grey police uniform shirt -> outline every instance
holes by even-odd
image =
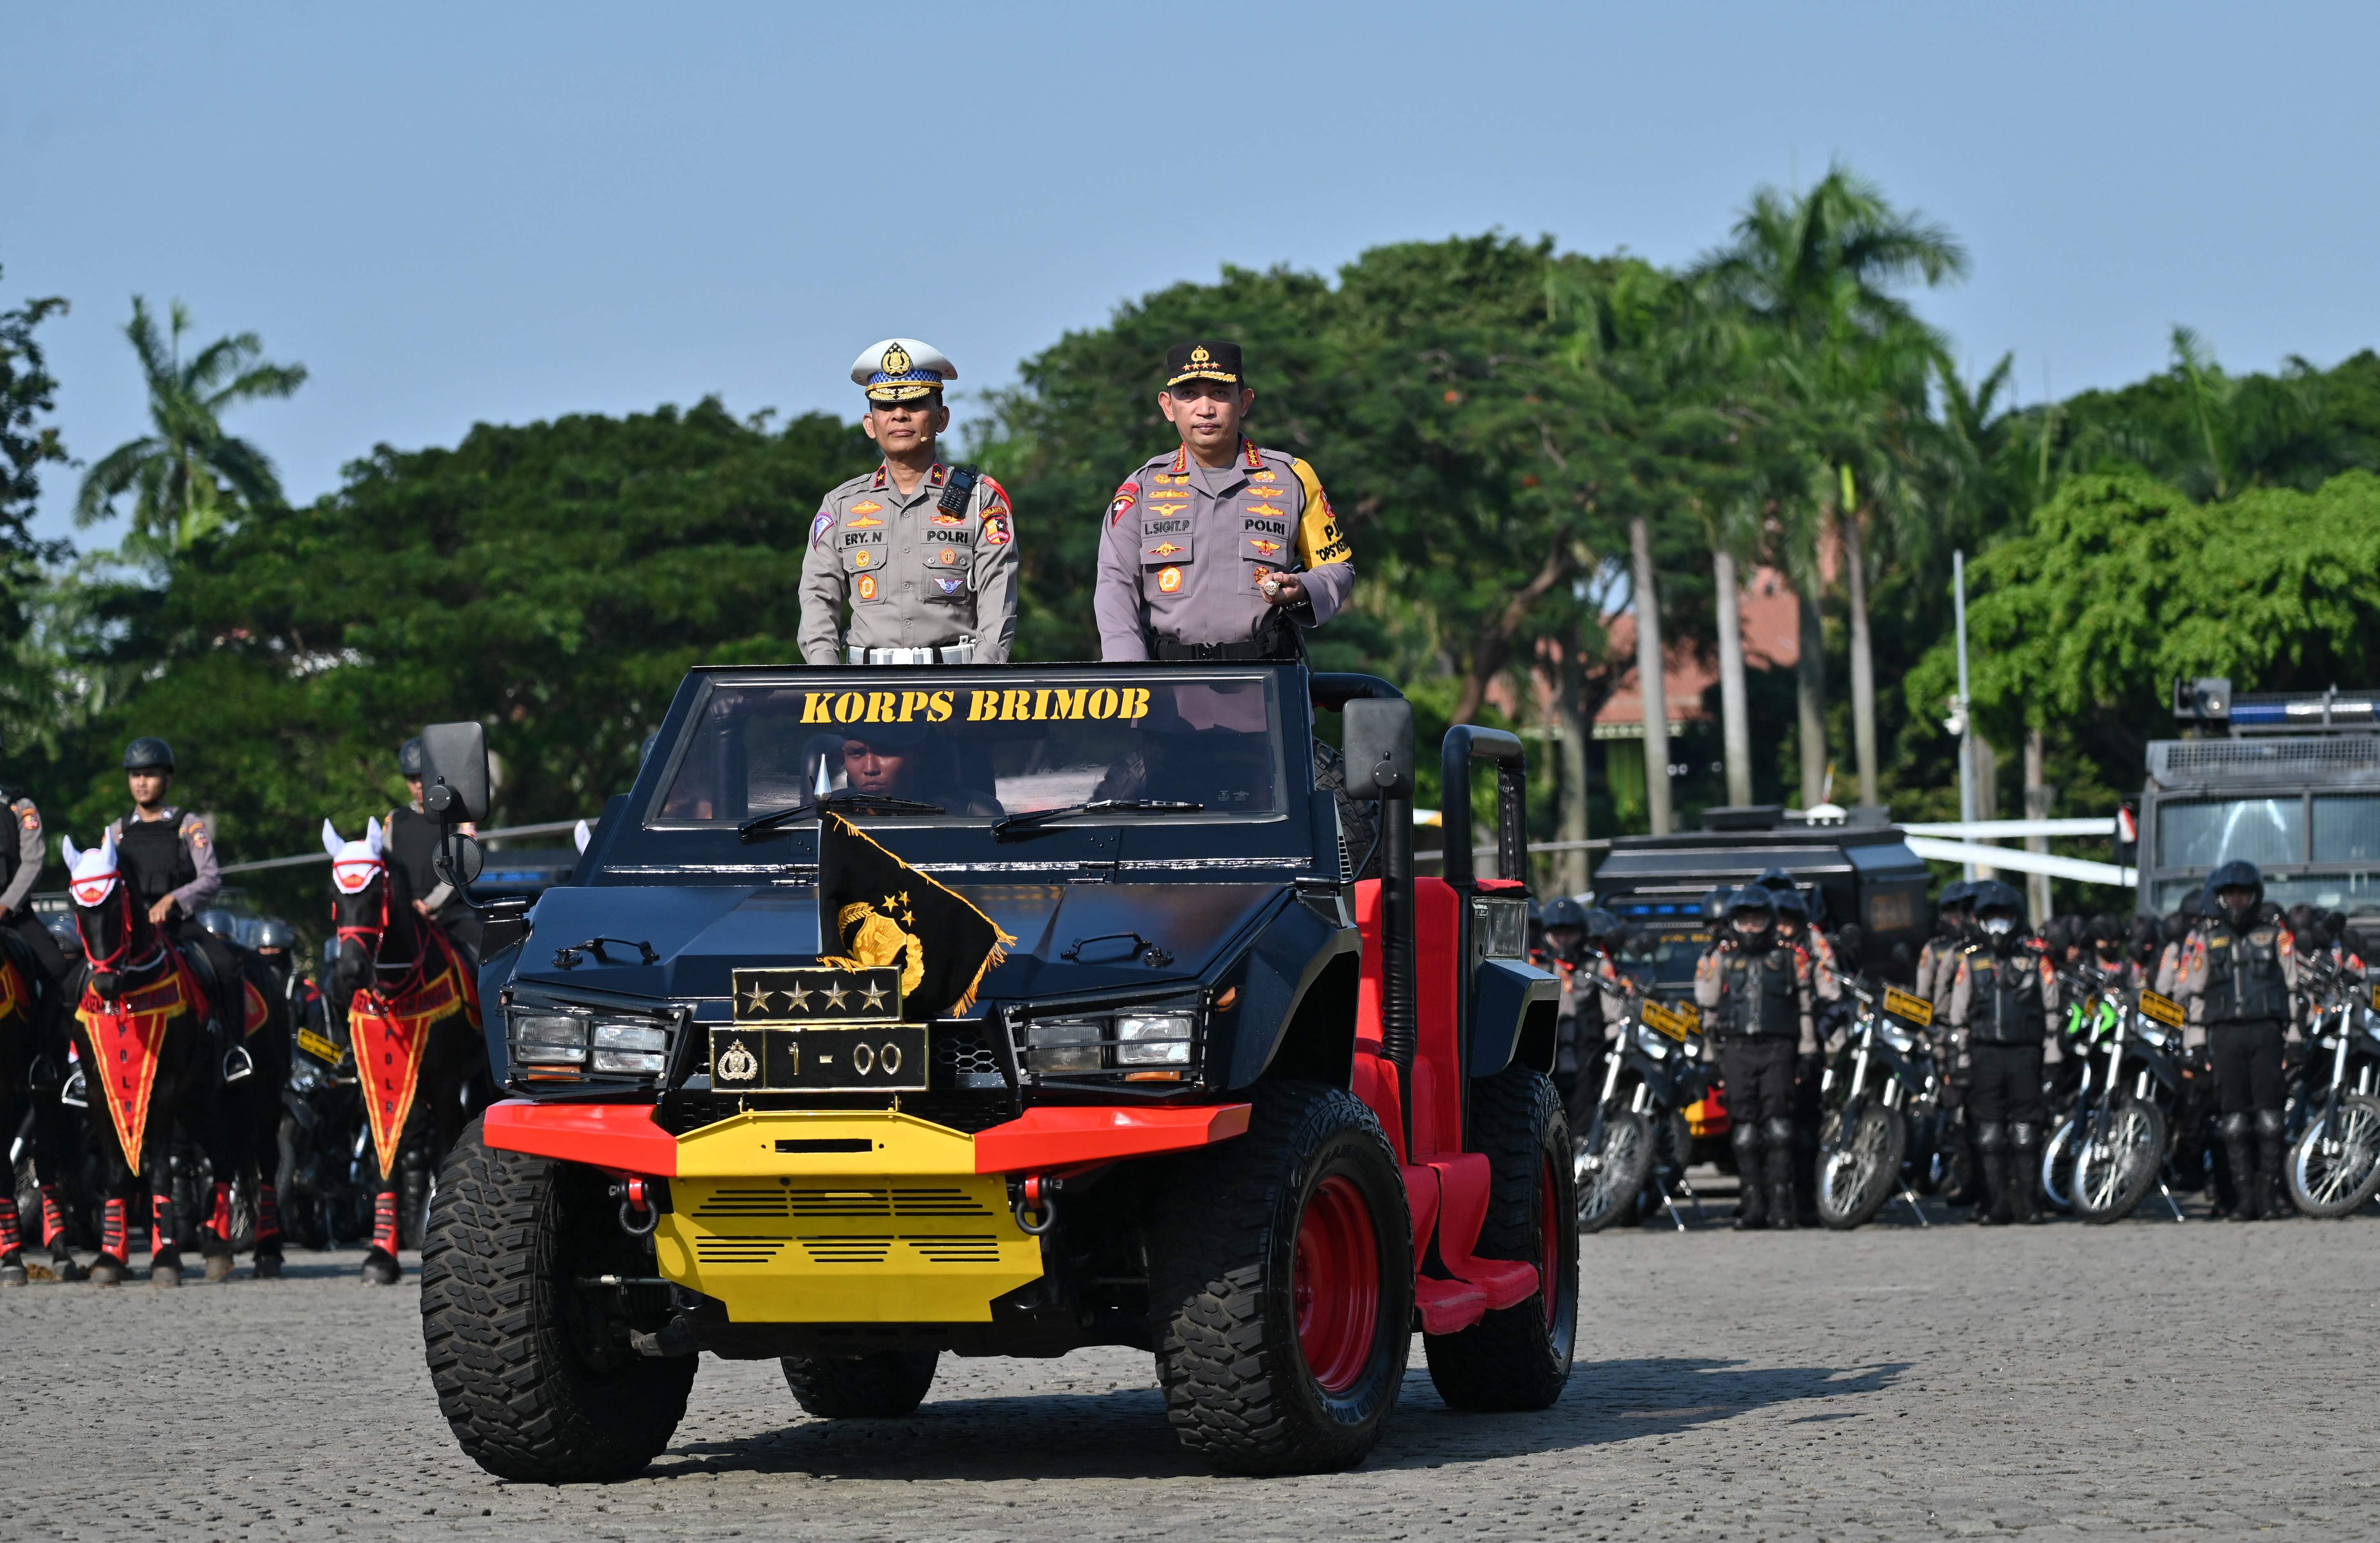
[[[185,853],[190,857],[196,876],[193,881],[172,892],[183,917],[194,917],[215,898],[222,886],[218,861],[211,833],[200,815],[168,808],[164,818],[178,820],[178,832]],[[120,839],[126,821],[120,818],[107,827],[108,835]]]
[[[1344,605],[1355,579],[1352,552],[1313,469],[1302,459],[1243,441],[1230,466],[1215,469],[1199,465],[1184,447],[1148,461],[1119,487],[1107,512],[1099,556],[1094,604],[1103,660],[1147,661],[1154,636],[1171,636],[1191,644],[1246,643],[1274,610],[1257,586],[1270,573],[1300,577],[1307,601],[1291,611],[1292,619],[1310,627],[1328,623]]]
[[[1016,621],[1014,522],[1011,499],[995,479],[979,475],[961,516],[944,515],[938,506],[951,474],[938,461],[910,494],[902,495],[885,467],[840,485],[826,496],[813,520],[802,570],[800,644],[805,662],[815,666],[843,662],[844,647],[884,648],[947,647],[973,638],[978,662],[1006,662],[1013,644]]]
[[[5,891],[0,891],[0,906],[12,917],[25,914],[27,905],[46,860],[44,833],[42,819],[34,803],[29,797],[18,797],[8,804],[9,813],[16,822],[18,851],[16,872]]]

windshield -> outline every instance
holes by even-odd
[[[653,826],[731,825],[798,804],[823,789],[941,805],[941,816],[906,816],[902,822],[968,822],[1112,798],[1173,800],[1204,806],[1174,820],[1252,820],[1279,816],[1284,798],[1274,674],[1088,672],[1028,678],[945,669],[840,674],[832,679],[723,677],[710,684],[675,747],[661,798],[647,820]]]
[[[1699,929],[1688,932],[1643,930],[1628,936],[1621,948],[1620,968],[1643,985],[1666,988],[1692,985],[1696,964],[1708,946],[1711,938],[1707,930]]]
[[[2159,867],[2211,868],[2231,859],[2242,859],[2261,865],[2303,863],[2306,846],[2302,796],[2292,795],[2282,797],[2214,801],[2160,802],[2157,808],[2156,862]]]

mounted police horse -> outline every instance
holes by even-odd
[[[218,1173],[232,1171],[220,1117],[221,1051],[208,1026],[210,1002],[198,973],[180,947],[156,929],[118,870],[115,843],[110,837],[97,849],[79,850],[69,836],[62,848],[85,964],[69,978],[79,1002],[73,1036],[86,1075],[89,1116],[108,1164],[100,1253],[90,1272],[95,1284],[119,1284],[128,1270],[144,1203],[152,1233],[150,1280],[157,1285],[178,1286],[187,1224],[175,1193],[171,1156],[177,1127],[196,1143]]]
[[[52,1250],[52,1274],[67,1281],[82,1278],[67,1243],[65,1212],[57,1183],[79,1143],[79,1124],[57,1100],[67,1055],[56,1027],[56,1004],[63,984],[12,928],[0,927],[0,1142],[27,1136],[35,1187],[25,1191],[25,1199],[38,1198],[42,1242]],[[29,1279],[24,1255],[28,1218],[20,1214],[19,1175],[13,1165],[5,1186],[0,1186],[0,1286],[24,1284]]]
[[[332,860],[338,954],[329,982],[333,1003],[344,1003],[370,1129],[375,1188],[374,1240],[361,1274],[367,1284],[394,1284],[399,1277],[398,1248],[419,1245],[431,1175],[457,1138],[465,1120],[464,1092],[485,1058],[475,973],[443,930],[418,910],[404,869],[388,861],[384,833],[377,820],[370,820],[363,841],[344,841],[327,819],[322,832]]]

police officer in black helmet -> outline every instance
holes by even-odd
[[[225,1040],[225,1075],[237,1074],[247,1059],[245,1050],[232,1041],[236,1032],[225,1005],[238,999],[225,985],[242,978],[239,966],[226,942],[206,929],[198,919],[220,891],[222,883],[212,835],[200,817],[166,802],[176,778],[176,761],[171,746],[162,739],[148,735],[132,741],[123,759],[134,811],[107,827],[117,852],[118,868],[134,899],[146,908],[150,921],[167,935],[195,946],[212,978],[208,984],[213,1030]]]
[[[1806,951],[1777,939],[1775,902],[1766,887],[1751,883],[1728,896],[1726,932],[1696,966],[1695,999],[1710,1016],[1720,1062],[1742,1196],[1736,1220],[1737,1228],[1791,1230],[1796,1224],[1792,1098],[1795,1056],[1805,1046],[1815,1049],[1813,964]]]
[[[2295,942],[2283,917],[2265,902],[2262,874],[2254,864],[2237,859],[2216,866],[2208,881],[2200,922],[2183,946],[2177,988],[2206,1031],[2220,1113],[2217,1128],[2239,1195],[2232,1220],[2278,1219],[2289,1213],[2284,1177],[2286,1085],[2282,1066],[2285,1031],[2298,978]]]
[[[1976,884],[1972,895],[1979,942],[1959,957],[1949,1000],[1953,1035],[1962,1039],[1972,1070],[1969,1106],[1984,1184],[1974,1220],[1985,1224],[2039,1221],[2035,1184],[2046,1111],[2043,1086],[2044,1049],[2051,1018],[2061,1011],[2061,991],[2053,965],[2024,928],[2022,899],[2011,886],[1992,880]]]
[[[398,753],[399,772],[407,783],[411,801],[407,808],[391,810],[385,821],[388,859],[405,872],[417,912],[436,924],[476,964],[481,935],[481,922],[453,886],[439,877],[435,863],[443,829],[425,813],[423,785],[425,764],[422,738],[416,736],[405,741]],[[468,834],[473,828],[467,823],[462,828]]]

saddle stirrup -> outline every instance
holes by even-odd
[[[244,1046],[235,1044],[226,1051],[224,1062],[223,1080],[227,1084],[236,1083],[249,1077],[254,1070],[252,1057]]]

